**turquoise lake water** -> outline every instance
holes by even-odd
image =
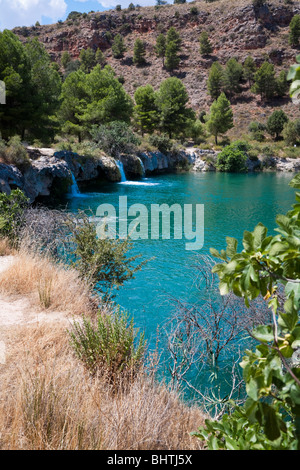
[[[69,202],[69,210],[74,211],[81,209],[92,209],[94,213],[100,204],[109,203],[118,209],[119,196],[128,196],[128,206],[137,203],[142,203],[150,210],[151,204],[190,204],[204,204],[204,245],[200,251],[185,251],[186,240],[134,240],[133,254],[141,254],[143,259],[152,259],[136,275],[135,279],[128,281],[118,292],[116,301],[133,315],[135,324],[145,331],[150,347],[154,347],[157,333],[157,327],[162,327],[172,312],[171,298],[177,298],[188,302],[196,295],[194,287],[195,275],[194,266],[199,255],[208,254],[210,246],[218,249],[225,248],[225,237],[230,236],[239,239],[239,248],[242,249],[241,241],[244,229],[252,231],[258,222],[262,222],[272,232],[276,226],[275,221],[276,214],[286,212],[294,201],[294,190],[287,185],[294,175],[278,173],[237,174],[214,173],[195,173],[157,176],[139,181],[102,185],[100,190],[91,187],[91,193],[86,192],[80,197],[72,198]]]

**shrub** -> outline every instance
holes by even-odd
[[[106,125],[93,126],[91,130],[91,135],[94,142],[105,152],[115,158],[118,158],[120,154],[124,153],[126,154],[131,153],[136,151],[136,149],[140,142],[139,138],[134,134],[129,126],[124,122],[118,121],[114,121]]]
[[[254,122],[251,122],[248,128],[248,129],[251,134],[253,139],[258,140],[256,141],[261,142],[265,139],[264,132],[266,130],[266,126],[263,124],[258,122],[252,121]]]
[[[267,130],[270,135],[275,136],[275,139],[278,139],[283,129],[285,124],[288,122],[288,118],[286,114],[281,110],[275,110],[272,114],[268,119],[267,124]]]
[[[286,143],[291,146],[295,144],[298,140],[298,135],[295,123],[291,121],[288,121],[288,122],[284,124],[283,131],[282,130],[283,137]]]
[[[8,238],[13,244],[17,242],[18,238],[18,232],[24,221],[24,211],[28,205],[29,201],[21,190],[17,189],[12,191],[10,195],[4,193],[0,193],[0,238]]]
[[[246,164],[247,157],[244,151],[234,144],[231,144],[224,148],[219,154],[217,158],[216,168],[220,171],[225,172],[242,172],[246,171],[246,167],[245,162]]]
[[[149,143],[155,147],[161,152],[165,154],[169,153],[171,150],[173,145],[171,139],[165,134],[158,135],[156,134],[152,134],[149,138]]]
[[[82,322],[74,322],[72,329],[69,332],[74,352],[93,376],[98,375],[107,379],[109,383],[115,386],[120,384],[124,385],[127,380],[133,380],[142,365],[146,348],[146,344],[143,333],[138,338],[138,331],[134,328],[133,319],[129,319],[127,312],[123,314],[118,306],[112,313],[98,313],[97,322],[92,323],[89,319],[83,318]]]
[[[14,165],[21,171],[23,171],[30,166],[30,160],[26,150],[22,144],[19,136],[13,136],[8,142],[6,146],[4,141],[0,140],[0,157],[3,162],[10,165]]]
[[[71,264],[79,273],[81,278],[96,288],[98,292],[102,294],[105,300],[113,297],[113,288],[118,289],[127,280],[134,278],[135,273],[143,266],[144,262],[134,266],[134,263],[141,255],[128,256],[128,252],[133,248],[129,239],[124,240],[111,238],[97,237],[97,227],[84,212],[80,212],[78,219],[73,219],[69,221],[70,234],[70,245],[74,247],[71,250],[72,259]]]

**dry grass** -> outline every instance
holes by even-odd
[[[203,423],[203,415],[198,408],[190,408],[183,404],[176,395],[169,392],[165,387],[155,384],[152,380],[141,374],[127,393],[120,392],[112,396],[110,389],[100,380],[92,380],[75,358],[70,349],[64,325],[60,324],[35,327],[21,327],[16,331],[7,335],[7,360],[5,365],[0,366],[0,449],[31,449],[52,450],[57,449],[160,450],[200,449],[199,440],[191,437],[190,433]]]
[[[69,269],[64,265],[56,264],[46,257],[39,256],[29,252],[24,251],[18,253],[15,257],[14,261],[4,272],[0,274],[0,293],[7,295],[22,296],[29,296],[34,306],[40,308],[61,311],[75,315],[90,314],[93,307],[89,286],[83,283],[75,270]]]
[[[61,319],[56,316],[56,321],[1,327],[0,340],[5,343],[6,359],[4,364],[0,364],[0,449],[41,450],[64,450],[89,449],[112,450],[159,450],[200,449],[200,442],[189,434],[204,422],[204,416],[198,407],[191,408],[184,404],[175,393],[170,393],[165,386],[159,385],[142,371],[129,387],[122,387],[113,393],[108,382],[100,378],[91,378],[81,362],[75,357],[66,328],[66,321],[63,311],[77,315],[93,313],[88,286],[81,282],[75,271],[52,263],[49,259],[30,253],[16,253],[14,262],[0,276],[0,293],[32,299],[33,307],[45,307],[45,303],[49,301],[49,308],[62,312]]]
[[[16,250],[13,248],[12,248],[10,243],[8,239],[6,238],[0,238],[0,257],[3,256],[13,255],[16,254]]]

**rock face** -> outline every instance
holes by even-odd
[[[116,182],[121,182],[121,174],[116,160],[103,154],[96,158],[88,156],[81,156],[75,153],[67,151],[56,152],[51,149],[43,149],[29,148],[28,152],[31,158],[31,165],[25,170],[24,174],[15,166],[0,163],[0,191],[10,194],[11,190],[18,188],[22,190],[33,203],[37,198],[52,196],[60,197],[68,192],[73,182],[73,177],[79,182],[86,183],[94,181],[99,186],[103,181]],[[217,151],[200,149],[191,146],[175,154],[164,154],[160,152],[146,152],[135,155],[124,155],[120,156],[127,179],[139,179],[145,176],[174,172],[187,171],[201,172],[216,171]],[[247,159],[246,165],[249,172],[258,171],[268,171],[295,172],[300,171],[300,159],[259,156],[255,159]]]
[[[55,157],[46,157],[44,156],[32,162],[31,166],[24,172],[24,189],[25,193],[29,198],[31,202],[35,201],[37,197],[44,196],[49,196],[55,194],[59,195],[66,192],[72,181],[72,176],[69,168],[66,162],[62,161]]]
[[[117,182],[121,181],[121,176],[117,165],[114,159],[103,154],[99,157],[81,156],[76,153],[68,151],[60,151],[53,153],[56,157],[66,162],[70,170],[78,182],[86,182],[91,180],[104,179],[111,182]]]
[[[277,74],[281,70],[287,70],[294,61],[297,51],[288,43],[289,24],[293,16],[300,13],[300,1],[271,0],[259,8],[254,7],[252,0],[241,1],[235,0],[218,0],[218,2],[198,1],[192,5],[188,1],[184,4],[168,4],[164,6],[138,7],[132,10],[126,9],[77,15],[57,24],[15,28],[14,31],[24,43],[31,37],[36,37],[43,44],[53,60],[60,66],[62,74],[61,59],[63,52],[68,51],[73,60],[78,59],[81,49],[92,48],[95,52],[99,47],[104,55],[107,63],[115,70],[117,76],[122,78],[125,90],[133,97],[137,87],[150,83],[156,90],[162,81],[170,76],[162,64],[162,60],[155,55],[156,38],[161,33],[165,34],[170,27],[175,27],[182,39],[181,60],[176,73],[187,89],[191,105],[197,113],[202,110],[208,111],[211,103],[206,84],[210,68],[213,62],[217,60],[223,65],[233,56],[241,63],[251,54],[258,66],[267,59],[278,66]],[[234,111],[238,112],[239,129],[247,130],[249,123],[249,114],[253,115],[251,120],[259,120],[261,109],[260,103],[245,84],[242,91],[242,100],[232,103]],[[146,65],[142,67],[135,67],[132,60],[134,43],[138,37],[142,40],[146,47]],[[123,35],[126,43],[126,51],[122,60],[114,58],[111,49],[113,39],[118,33]],[[203,57],[199,52],[199,36],[203,30],[208,32],[213,48],[211,56]],[[289,116],[299,117],[299,111],[290,101],[281,103],[285,106],[285,111]],[[272,108],[262,110],[271,115]]]
[[[11,190],[18,188],[22,190],[24,189],[24,177],[20,171],[14,166],[0,163],[0,192],[4,192],[10,194]]]

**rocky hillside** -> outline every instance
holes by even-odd
[[[289,46],[288,42],[289,24],[294,14],[300,13],[300,2],[288,2],[284,0],[274,0],[259,8],[254,8],[251,0],[223,0],[207,3],[203,0],[179,5],[171,5],[137,8],[131,11],[127,10],[89,13],[72,20],[45,26],[15,28],[14,32],[24,41],[35,36],[44,44],[54,61],[59,63],[63,51],[68,51],[74,59],[78,57],[81,49],[90,47],[94,49],[100,48],[104,53],[108,63],[113,67],[119,77],[123,77],[125,89],[132,95],[137,87],[149,83],[157,89],[161,81],[170,75],[162,66],[162,60],[156,57],[154,49],[158,33],[165,33],[172,25],[179,31],[183,41],[181,53],[181,61],[175,75],[182,79],[188,91],[191,104],[196,111],[208,110],[211,100],[207,93],[206,82],[211,65],[216,59],[224,65],[229,58],[234,57],[243,62],[248,55],[252,55],[258,66],[267,58],[274,63],[278,72],[283,69],[287,70],[299,51]],[[236,127],[232,132],[239,133],[247,128],[248,123],[253,120],[265,121],[267,117],[278,105],[291,117],[300,117],[300,110],[288,98],[275,101],[266,105],[260,102],[260,98],[252,94],[246,86],[233,104]],[[147,64],[141,68],[133,65],[133,44],[138,37],[145,41],[147,52]],[[114,59],[111,50],[112,39],[117,33],[121,33],[125,39],[127,50],[123,59]],[[208,58],[203,58],[199,51],[199,35],[203,30],[207,31],[214,49],[213,54]]]

